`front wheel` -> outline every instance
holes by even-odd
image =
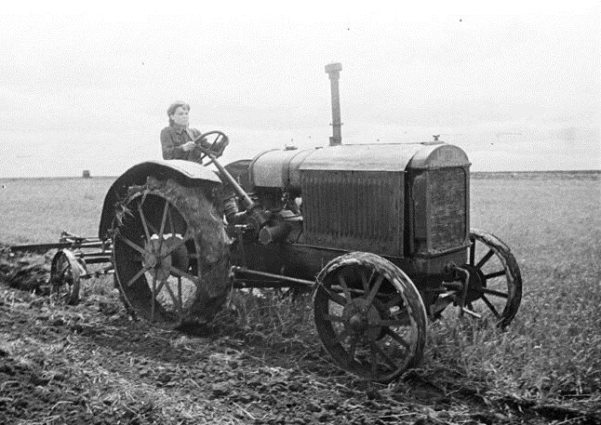
[[[494,235],[478,230],[472,229],[470,236],[470,246],[468,250],[468,263],[463,266],[470,274],[469,286],[466,295],[467,308],[484,316],[492,316],[499,328],[506,328],[514,318],[520,305],[522,294],[522,280],[518,263],[507,245]]]
[[[318,283],[314,296],[314,318],[318,334],[324,347],[330,354],[338,366],[357,375],[374,381],[387,382],[399,376],[403,371],[418,364],[422,357],[426,339],[427,315],[421,296],[409,277],[399,268],[388,260],[370,253],[353,252],[336,258],[326,265],[317,278]]]

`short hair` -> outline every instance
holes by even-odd
[[[170,105],[167,110],[167,114],[169,119],[169,125],[171,126],[174,124],[172,119],[171,118],[171,117],[175,112],[178,107],[182,107],[184,109],[188,111],[190,111],[190,105],[187,103],[183,101],[176,101]]]

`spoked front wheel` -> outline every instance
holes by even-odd
[[[411,280],[402,270],[389,261],[374,254],[356,252],[344,255],[333,260],[321,271],[317,279],[318,283],[314,297],[314,319],[322,344],[340,367],[357,375],[374,381],[387,382],[398,376],[408,368],[416,366],[422,358],[426,337],[427,316],[421,297]]]
[[[516,315],[521,302],[522,290],[522,281],[519,266],[509,247],[494,235],[478,230],[472,229],[470,236],[471,245],[468,249],[468,263],[462,267],[469,272],[469,283],[466,295],[466,306],[469,310],[484,316],[492,316],[498,327],[503,328],[509,325]]]

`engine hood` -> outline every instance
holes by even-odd
[[[386,144],[353,144],[341,145],[305,150],[274,150],[266,151],[256,156],[250,164],[250,177],[253,187],[264,187],[279,188],[300,187],[300,174],[306,170],[349,171],[363,172],[361,171],[405,172],[411,169],[430,169],[459,166],[470,166],[469,161],[464,151],[457,147],[443,142],[426,142],[422,143]]]

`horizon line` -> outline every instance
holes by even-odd
[[[553,170],[506,170],[484,171],[485,170],[470,171],[470,174],[481,173],[491,174],[524,173],[581,173],[594,174],[598,173],[601,174],[601,168],[599,169],[575,169],[561,170],[557,169]],[[90,177],[84,177],[81,175],[66,175],[64,176],[5,176],[7,177],[0,176],[0,179],[74,179],[112,178],[117,178],[122,175],[90,175]]]

